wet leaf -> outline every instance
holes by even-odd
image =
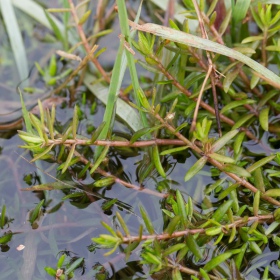
[[[186,247],[186,244],[184,243],[179,243],[177,244],[169,247],[163,252],[163,256],[167,256],[180,250],[185,247]]]
[[[199,271],[204,280],[210,280],[210,278],[206,271],[204,269],[200,268]]]
[[[255,253],[260,255],[262,254],[262,250],[261,249],[256,242],[252,241],[250,241],[249,244],[250,249]]]
[[[227,252],[222,254],[221,254],[213,258],[207,263],[206,264],[203,268],[206,272],[208,272],[210,271],[223,262],[227,260],[232,256],[232,252]]]
[[[166,178],[166,174],[162,166],[160,157],[158,149],[158,146],[157,145],[152,147],[152,158],[155,166],[159,174],[164,178]]]
[[[248,166],[246,170],[250,173],[254,172],[257,169],[261,167],[267,163],[268,163],[273,160],[276,156],[277,155],[273,155],[266,157],[256,162],[250,166],[249,167]]]
[[[88,10],[88,12],[87,10],[79,20],[78,24],[81,25],[83,25],[87,20],[91,14],[91,10]]]
[[[261,194],[260,191],[257,191],[254,196],[253,206],[253,210],[254,216],[258,216],[259,209],[260,197]]]
[[[237,155],[238,155],[242,146],[244,137],[245,136],[245,132],[241,132],[236,138],[233,145],[234,150],[234,154]]]
[[[226,213],[231,206],[233,202],[232,200],[228,200],[218,207],[218,208],[215,212],[212,217],[212,221],[213,220],[217,222],[220,222],[224,217]]]
[[[236,160],[230,157],[215,153],[212,153],[208,155],[209,157],[214,159],[220,162],[225,163],[234,163],[235,161]]]
[[[107,186],[106,187],[111,185],[115,182],[115,178],[111,177],[107,177],[109,178],[104,178],[97,181],[93,183],[94,187],[100,188],[103,187]]]
[[[94,143],[97,139],[102,131],[106,124],[106,123],[104,120],[93,133],[91,139],[91,143]]]
[[[233,173],[241,177],[251,177],[251,175],[248,171],[243,168],[233,164],[225,164],[223,168],[223,171]]]
[[[248,121],[255,116],[253,115],[255,114],[246,114],[246,115],[242,117],[233,125],[232,130],[236,129],[242,126]]]
[[[223,114],[228,111],[240,106],[247,104],[252,104],[256,102],[255,100],[250,99],[246,99],[244,100],[232,101],[222,108],[221,113]]]
[[[158,126],[154,126],[150,128],[151,127],[146,127],[139,130],[134,133],[131,138],[130,143],[132,144],[140,138],[146,134],[152,133],[152,132],[161,128],[163,126],[161,125],[156,125]]]
[[[186,243],[188,247],[191,251],[196,257],[197,259],[201,260],[203,257],[202,250],[197,243],[193,236],[194,235],[188,234],[186,238]]]
[[[280,189],[270,189],[266,191],[265,194],[266,195],[270,197],[276,197],[280,196]]]
[[[125,222],[121,216],[119,212],[116,212],[116,216],[120,224],[123,229],[124,233],[125,231],[126,236],[129,236],[130,234],[127,226]]]
[[[212,152],[216,152],[218,151],[226,145],[231,139],[237,135],[238,131],[237,128],[236,130],[232,130],[227,133],[224,135],[213,144],[211,150]]]
[[[66,258],[66,255],[65,254],[61,255],[61,256],[58,261],[57,264],[57,268],[61,268],[63,266],[65,258]]]
[[[218,226],[219,227],[215,227],[207,228],[205,231],[206,235],[211,236],[217,235],[221,233],[222,231],[222,227]]]
[[[263,129],[263,130],[268,131],[269,123],[269,107],[265,107],[267,108],[262,109],[259,115],[259,118],[260,124]]]
[[[167,155],[180,152],[181,151],[185,150],[189,148],[188,146],[183,146],[185,147],[179,147],[166,150],[162,151],[160,154],[160,155],[164,156],[162,155]]]
[[[231,192],[240,186],[240,184],[238,183],[234,183],[236,184],[233,184],[228,187],[219,194],[218,198],[219,200],[223,199],[228,196]]]
[[[169,223],[167,227],[164,232],[168,233],[170,236],[178,227],[178,225],[182,219],[181,216],[176,216],[172,218]],[[163,212],[167,213],[165,211]],[[164,210],[166,209],[162,209]]]
[[[41,208],[43,205],[45,201],[44,199],[42,200],[41,200],[31,212],[29,222],[30,220],[31,225],[33,224],[35,220],[39,217],[39,214],[41,210]]]
[[[95,171],[99,166],[105,158],[107,154],[110,147],[111,146],[105,146],[99,157],[98,157],[96,161],[93,165],[90,171],[90,174],[94,173]]]
[[[67,170],[70,165],[70,163],[74,154],[76,146],[77,145],[72,145],[71,149],[70,150],[67,158],[65,162],[65,164],[61,172],[62,172],[62,174]]]
[[[240,70],[241,69],[237,68],[232,71],[228,73],[224,79],[223,84],[224,91],[227,93],[232,83],[236,78],[238,75],[240,71]]]
[[[202,157],[192,166],[190,168],[187,172],[184,179],[186,181],[190,180],[193,176],[194,176],[203,168],[207,161],[207,158],[203,156],[204,157]]]
[[[247,249],[248,243],[244,243],[241,248],[240,251],[237,255],[235,259],[235,263],[238,270],[239,270],[243,262],[244,255]]]
[[[140,208],[140,212],[141,214],[147,229],[150,234],[154,234],[155,230],[154,232],[154,229],[153,225],[147,213],[143,207],[141,205]]]
[[[73,271],[80,266],[80,265],[84,260],[84,258],[79,258],[73,262],[65,271],[65,275],[67,275],[71,273]]]
[[[187,216],[186,212],[185,203],[181,193],[179,190],[176,190],[176,197],[178,209],[178,215],[181,216],[181,222],[184,227],[185,228],[186,228],[188,223],[187,222]]]

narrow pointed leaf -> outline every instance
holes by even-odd
[[[109,148],[109,146],[105,146],[102,152],[93,165],[90,171],[90,174],[94,173],[95,171],[99,166],[105,158],[108,152]]]
[[[236,129],[240,127],[244,124],[249,120],[254,117],[254,114],[246,114],[246,115],[242,117],[233,125],[232,130]]]
[[[208,272],[210,271],[219,265],[223,262],[227,260],[232,256],[232,252],[228,252],[221,254],[211,259],[203,268],[206,272]]]
[[[269,123],[269,107],[265,107],[267,108],[262,109],[259,115],[259,119],[261,127],[266,131],[268,131]]]
[[[187,216],[186,212],[185,203],[181,193],[179,190],[176,190],[176,197],[178,209],[178,213],[180,217],[181,215],[181,220],[182,224],[186,229],[187,225]]]
[[[171,41],[187,45],[189,46],[206,50],[216,53],[219,53],[226,56],[231,57],[244,63],[250,67],[255,71],[266,78],[266,80],[271,82],[280,86],[280,78],[274,73],[259,63],[248,57],[234,50],[227,47],[203,38],[198,37],[181,31],[175,30],[171,28],[150,23],[140,25],[130,22],[130,25],[134,28],[138,30],[151,33]]]
[[[160,157],[158,149],[158,146],[153,146],[152,149],[152,158],[156,168],[159,174],[164,178],[166,178],[166,174],[162,166]]]
[[[212,217],[212,221],[213,220],[217,222],[220,222],[224,217],[226,213],[231,206],[233,202],[232,200],[228,200],[218,207],[218,208],[215,212]]]
[[[269,189],[271,190],[267,190],[265,193],[266,196],[273,197],[279,197],[280,195],[280,189]]]
[[[155,126],[150,128],[151,127],[146,127],[139,130],[134,133],[131,138],[130,142],[131,144],[133,143],[143,136],[149,133],[151,133],[156,130],[160,129],[163,126],[161,125],[157,125],[159,126]]]
[[[75,149],[75,145],[72,145],[71,149],[70,150],[67,158],[65,162],[65,166],[63,168],[61,172],[62,172],[62,174],[66,171],[69,166],[71,160],[74,154]]]
[[[191,251],[199,260],[203,258],[202,250],[198,245],[196,241],[193,236],[194,235],[188,234],[186,238],[186,243],[188,247]]]
[[[169,155],[173,153],[177,153],[187,149],[188,148],[190,147],[187,146],[183,146],[185,147],[179,147],[166,150],[163,151],[159,154],[163,156],[164,155]]]
[[[154,234],[155,230],[154,232],[154,229],[153,225],[147,213],[143,207],[141,205],[140,207],[140,212],[143,219],[146,227],[148,231],[150,234]]]
[[[233,173],[240,176],[241,177],[251,177],[251,174],[245,169],[236,165],[232,164],[225,164],[223,168],[223,171]]]
[[[254,172],[255,170],[261,167],[267,163],[268,163],[274,159],[276,155],[272,155],[267,157],[266,157],[256,162],[247,168],[246,170],[250,173]]]
[[[221,113],[223,114],[228,111],[240,106],[247,104],[251,104],[256,103],[256,101],[251,99],[246,99],[244,100],[232,101],[222,108]]]
[[[205,157],[201,157],[194,165],[190,167],[190,168],[187,172],[184,179],[186,181],[190,180],[193,176],[194,176],[203,168],[207,161],[207,158]]]
[[[227,163],[233,163],[236,161],[233,158],[219,154],[215,153],[211,153],[210,155],[209,153],[209,157],[214,159],[220,162]]]
[[[238,131],[237,128],[236,130],[232,130],[227,133],[224,135],[213,144],[212,147],[211,151],[213,152],[217,152],[218,151],[226,145],[231,139],[237,135]]]

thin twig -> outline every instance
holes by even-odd
[[[70,6],[71,12],[75,22],[77,30],[83,43],[85,49],[88,55],[90,53],[91,49],[84,32],[81,24],[79,24],[79,20],[78,16],[76,12],[76,9],[74,5],[72,0],[68,0]],[[105,80],[106,82],[110,83],[110,78],[105,71],[98,61],[93,55],[90,59],[94,64]]]

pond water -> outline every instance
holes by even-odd
[[[0,179],[0,209],[6,204],[6,216],[8,222],[4,229],[0,229],[1,236],[10,234],[11,240],[1,246],[0,263],[0,279],[52,279],[46,274],[45,267],[56,268],[58,258],[64,253],[69,264],[80,258],[85,259],[75,273],[75,279],[96,279],[98,273],[107,271],[107,279],[149,279],[145,266],[139,264],[140,249],[135,251],[126,263],[122,247],[108,257],[102,255],[108,251],[96,248],[91,239],[105,232],[99,221],[116,225],[115,212],[119,211],[129,227],[131,234],[137,234],[139,226],[142,220],[138,205],[143,205],[148,213],[157,232],[163,232],[164,223],[161,205],[165,203],[163,197],[127,188],[120,184],[116,183],[106,189],[92,190],[93,178],[88,174],[79,181],[75,179],[81,168],[78,164],[66,175],[62,176],[57,170],[58,164],[41,160],[35,164],[28,163],[33,157],[18,146],[24,144],[17,135],[15,127],[4,129],[0,132]],[[165,180],[154,171],[145,179],[142,186],[159,194],[158,190],[166,191],[180,189],[186,201],[190,195],[194,202],[196,211],[206,214],[216,208],[217,196],[213,192],[206,197],[204,190],[215,181],[210,166],[205,166],[201,174],[188,182],[184,182],[185,173],[197,160],[193,154],[186,152],[181,154],[168,157],[165,163],[168,176]],[[69,92],[65,92],[61,104],[57,105],[56,127],[63,131],[72,119],[74,104],[78,104],[81,110],[82,119],[78,128],[78,134],[90,137],[89,128],[96,127],[101,123],[104,112],[104,105],[87,91],[82,85],[78,90],[73,103]],[[0,123],[3,124],[17,119],[22,115],[19,110],[11,114],[6,114],[20,107],[19,97],[15,88],[20,82],[5,31],[2,27],[0,33],[2,40],[1,48],[5,57],[0,65],[0,110],[4,115],[0,116]],[[139,170],[145,168],[143,164],[146,152],[142,150],[125,151],[111,148],[109,152],[109,160],[108,164],[110,172],[139,187]],[[59,43],[50,44],[37,39],[34,35],[41,35],[48,32],[29,17],[24,38],[27,49],[30,70],[35,61],[47,62],[54,50],[61,47]],[[271,244],[267,244],[263,255],[252,259],[246,265],[253,268],[247,271],[246,279],[256,279],[262,275],[263,268],[270,264],[275,276],[280,277],[276,262],[280,256]],[[88,191],[86,195],[63,200],[64,196],[76,192],[68,189],[40,192],[22,191],[22,189],[43,183],[53,183],[56,179],[74,182],[77,187],[84,186]],[[101,46],[106,46],[108,55],[100,56],[100,62],[108,69],[112,68],[118,43],[117,36],[119,32],[118,23],[115,19],[112,24],[114,32],[98,42]],[[267,142],[265,153],[263,147],[248,141],[245,146],[252,152],[252,158],[258,153],[269,154],[273,151]],[[44,198],[47,205],[42,209],[38,221],[31,226],[30,219],[34,208]],[[115,135],[131,137],[132,131],[120,122],[116,122],[113,131]],[[49,90],[42,87],[43,83],[38,76],[36,69],[32,69],[31,76],[32,86],[36,86],[44,92]],[[24,93],[25,102],[34,105],[41,95]],[[112,208],[105,210],[103,205],[116,197],[118,201]],[[94,148],[80,150],[91,157]],[[26,21],[26,15],[17,11],[20,21]],[[210,257],[213,254],[211,244],[207,248]],[[142,70],[141,74],[149,79],[151,75]],[[197,267],[197,263],[188,259],[190,266]],[[91,106],[95,101],[96,109],[91,114]],[[159,275],[160,279],[168,279],[168,275]],[[123,85],[129,85],[129,74]],[[16,249],[21,245],[26,247],[22,250]],[[82,102],[83,96],[87,97],[86,102]],[[55,4],[46,2],[51,7]],[[132,5],[138,1],[130,1]],[[109,1],[108,8],[113,4]],[[96,8],[95,2],[92,10]]]

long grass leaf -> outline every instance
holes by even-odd
[[[0,3],[2,14],[11,45],[13,52],[18,71],[20,79],[23,80],[27,78],[28,76],[28,63],[24,44],[15,14],[12,4],[11,0],[1,0]],[[27,80],[23,82],[26,87],[27,84]]]
[[[245,64],[257,72],[259,76],[263,77],[267,81],[271,82],[275,86],[280,87],[280,77],[270,70],[259,63],[237,51],[229,48],[225,46],[209,40],[205,39],[170,28],[150,23],[140,25],[130,22],[130,25],[134,28],[140,31],[147,32],[171,41],[186,45],[197,48],[224,55],[235,59]]]

